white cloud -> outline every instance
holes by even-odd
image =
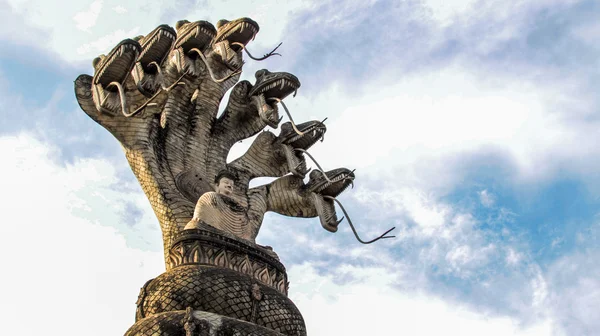
[[[427,194],[416,188],[401,188],[399,189],[383,187],[379,190],[373,190],[369,188],[358,188],[352,194],[356,199],[369,208],[389,209],[398,213],[405,213],[421,227],[424,234],[430,235],[437,229],[441,227],[449,214],[450,210],[449,206],[445,204],[437,203],[432,194]]]
[[[90,4],[89,10],[78,12],[73,16],[73,20],[74,20],[78,29],[86,32],[90,32],[90,28],[94,27],[100,14],[104,2],[100,0],[96,0]]]
[[[175,3],[156,0],[129,2],[125,8],[121,0],[112,0],[96,1],[91,4],[76,0],[64,0],[59,7],[54,2],[41,0],[27,1],[12,0],[7,3],[14,15],[23,15],[26,20],[18,24],[27,26],[27,32],[33,28],[52,33],[44,41],[46,47],[68,61],[92,60],[98,52],[107,53],[113,45],[99,44],[97,48],[84,47],[92,41],[99,41],[118,32],[125,32],[126,36],[119,34],[119,38],[126,37],[131,38],[138,34],[146,34],[160,24],[164,23],[174,26],[176,21],[181,19],[196,20],[208,20],[214,24],[221,19],[233,19],[247,16],[258,22],[261,28],[252,50],[260,50],[265,49],[279,42],[291,12],[311,5],[307,3],[292,1],[283,2],[276,0],[263,1],[259,4],[252,2],[238,2],[233,6],[227,2],[210,2],[200,6],[190,3]],[[40,45],[40,39],[26,35],[21,43]],[[111,15],[99,15],[104,7],[112,9]],[[163,22],[166,15],[171,22]],[[101,45],[104,49],[98,50]]]
[[[591,46],[595,46],[594,41],[597,41],[600,37],[600,22],[594,22],[593,24],[585,25],[578,25],[572,28],[571,33],[573,37]]]
[[[4,159],[0,179],[2,194],[3,213],[4,225],[0,225],[0,252],[4,257],[4,276],[0,280],[0,284],[5,290],[0,306],[0,313],[4,318],[3,328],[9,333],[39,334],[52,330],[61,330],[61,335],[74,335],[84,330],[96,335],[122,334],[133,322],[137,293],[145,281],[161,273],[164,268],[161,251],[149,252],[131,248],[121,232],[105,225],[120,218],[120,209],[115,206],[115,196],[136,198],[136,192],[109,192],[116,181],[115,169],[105,160],[79,160],[64,167],[53,160],[58,149],[45,145],[26,133],[15,137],[0,136],[0,155]],[[44,314],[38,314],[34,324],[25,312],[31,311],[33,302],[44,302]],[[69,315],[69,328],[64,328],[64,313]],[[111,323],[97,323],[100,319]]]
[[[417,247],[411,256],[404,255],[422,272],[424,265],[435,265],[441,273],[453,275],[460,278],[470,278],[481,269],[489,265],[496,257],[496,240],[488,237],[488,232],[479,227],[479,221],[470,214],[451,204],[440,200],[438,195],[431,193],[427,194],[418,189],[412,188],[406,188],[396,189],[392,187],[382,186],[380,190],[373,190],[372,186],[359,188],[352,196],[360,203],[360,209],[366,209],[359,218],[367,219],[375,223],[386,222],[393,223],[397,228],[394,233],[398,236],[395,240],[389,240],[385,244],[409,245]],[[380,230],[385,229],[381,224],[375,227],[365,228],[365,232],[360,232],[366,236],[377,236]],[[382,250],[376,253],[381,256]]]
[[[325,257],[344,254],[357,260],[396,266],[400,263],[414,263],[418,266],[441,265],[441,272],[469,278],[496,257],[513,268],[528,259],[526,251],[488,239],[475,218],[451,204],[440,201],[440,197],[463,181],[465,176],[453,160],[491,148],[515,161],[518,179],[527,182],[548,178],[566,170],[584,174],[598,171],[590,157],[598,157],[597,123],[582,123],[586,116],[577,112],[590,103],[578,98],[576,83],[566,80],[542,85],[522,79],[480,73],[469,64],[459,62],[444,69],[397,78],[372,78],[350,94],[327,82],[317,97],[299,97],[287,103],[297,120],[329,118],[327,140],[310,150],[328,170],[342,165],[357,169],[357,188],[351,193],[374,219],[389,218],[400,221],[398,238],[390,244],[425,243],[423,248],[416,248],[417,260],[404,257],[400,261],[375,246],[348,249],[339,241],[341,233],[351,235],[346,228],[321,240],[302,231],[290,234],[289,226],[261,232],[279,242],[282,235],[295,242],[282,247],[290,251],[300,245]],[[98,302],[99,311],[76,312],[81,325],[91,325],[99,316],[116,322],[98,327],[98,334],[122,333],[132,322],[133,302],[142,283],[162,271],[162,253],[139,251],[130,245],[143,234],[127,227],[122,218],[123,202],[128,199],[143,210],[142,226],[159,237],[154,216],[141,192],[114,191],[115,169],[104,160],[81,160],[64,167],[53,161],[52,149],[24,134],[18,138],[0,138],[0,153],[9,163],[0,181],[11,206],[6,213],[6,223],[29,223],[22,226],[0,225],[0,237],[15,237],[26,231],[45,238],[32,240],[48,252],[40,255],[22,247],[20,240],[7,239],[0,247],[2,255],[13,255],[17,250],[28,258],[42,258],[39,268],[26,270],[27,279],[60,272],[61,278],[45,279],[45,286],[59,289],[50,293],[31,280],[20,282],[5,277],[1,286],[11,288],[35,288],[33,294],[44,301],[64,304],[62,310],[90,306],[90,302]],[[515,319],[485,316],[425,294],[421,296],[393,291],[389,275],[380,269],[345,266],[319,277],[309,265],[291,267],[292,292],[306,318],[312,335],[344,333],[335,327],[363,331],[375,321],[382,321],[373,328],[383,334],[400,326],[415,334],[447,332],[465,323],[467,333],[530,334],[561,334],[543,319],[530,328],[521,328]],[[74,0],[59,8],[50,2],[11,2],[9,27],[21,27],[12,17],[27,14],[25,23],[54,34],[47,40],[22,28],[1,37],[45,43],[67,60],[91,59],[99,53],[105,53],[121,39],[146,32],[160,24],[168,4],[151,0],[124,8],[116,1],[103,1],[119,15],[126,9],[128,15],[99,16],[100,9]],[[584,261],[574,258],[554,266],[548,277],[538,274],[527,285],[534,306],[553,305],[554,317],[577,335],[591,334],[600,328],[589,312],[598,311],[598,283],[591,267],[569,268],[569,261],[579,265]],[[172,17],[212,20],[250,15],[263,26],[256,42],[258,49],[280,39],[289,11],[311,5],[298,4],[288,7],[269,2],[259,6],[250,2],[232,6],[215,2],[191,11],[173,6]],[[0,303],[0,313],[22,326],[28,321],[24,315],[16,316],[13,311],[27,311],[18,294],[10,292],[6,301]],[[519,25],[505,27],[479,43],[479,50],[486,52],[517,33]],[[470,12],[471,0],[439,8],[441,20],[453,19]],[[486,188],[479,193],[481,205],[502,206]],[[581,28],[573,34],[587,41],[597,34],[595,30]],[[335,284],[331,277],[347,275],[359,280],[343,285]],[[380,225],[360,230],[367,238],[381,233]],[[74,29],[72,17],[85,12],[94,20],[75,20],[80,32]],[[425,287],[426,280],[421,273],[413,274],[417,288]],[[59,294],[72,290],[82,293],[81,297],[58,298]],[[22,269],[21,260],[10,259],[5,268]],[[64,261],[66,255],[81,265],[76,271]],[[53,315],[47,315],[39,325],[54,326]],[[503,221],[515,216],[502,208]],[[348,24],[342,17],[331,17],[338,24]],[[368,322],[346,325],[345,320]],[[231,153],[239,153],[249,140]],[[440,317],[433,325],[429,315]],[[515,294],[516,301],[530,302]],[[80,242],[76,237],[95,237]],[[578,233],[581,241],[590,235]],[[395,273],[412,271],[394,268]],[[574,275],[567,279],[560,278],[566,273]],[[321,230],[316,219],[310,223]],[[505,237],[512,233],[503,227]],[[149,246],[158,246],[158,238]],[[123,276],[123,284],[114,283]]]
[[[19,277],[2,277],[0,284],[3,288],[10,288],[0,304],[0,314],[6,317],[5,330],[21,330],[30,318],[24,312],[31,308],[25,297],[52,304],[52,308],[36,318],[39,323],[29,325],[26,334],[37,334],[44,330],[59,330],[62,319],[57,315],[69,310],[71,327],[62,334],[68,335],[93,324],[92,335],[123,333],[133,322],[134,304],[140,285],[163,271],[162,252],[148,252],[130,247],[122,232],[104,224],[120,220],[119,200],[135,198],[144,199],[140,192],[114,187],[118,181],[115,168],[107,161],[95,159],[76,160],[73,164],[62,165],[54,161],[58,150],[40,142],[30,135],[22,134],[16,137],[0,136],[0,155],[6,160],[0,179],[5,204],[10,201],[11,206],[4,209],[3,218],[8,225],[0,226],[0,237],[4,237],[0,251],[6,258],[5,269],[18,272]],[[548,322],[541,319],[531,326],[520,327],[517,321],[507,317],[490,317],[425,294],[398,292],[393,286],[397,280],[415,276],[397,266],[393,268],[373,267],[362,268],[348,263],[330,269],[326,275],[319,276],[311,265],[291,265],[290,274],[292,298],[303,312],[310,334],[315,336],[331,334],[358,335],[367,331],[383,333],[398,330],[426,335],[458,327],[465,335],[486,332],[508,335],[550,334]],[[112,321],[97,326],[97,319]],[[351,280],[341,285],[335,278]],[[147,205],[144,209],[146,215],[153,216]],[[313,248],[323,250],[331,247],[323,245]],[[156,236],[155,248],[161,244]],[[143,220],[154,223],[155,218]]]
[[[120,5],[116,6],[112,8],[114,12],[115,11],[118,14],[124,14],[128,12],[126,8]]]
[[[597,248],[592,250],[577,252],[562,257],[558,260],[551,264],[547,272],[547,277],[546,299],[544,303],[549,309],[553,317],[560,325],[562,333],[570,335],[596,335],[600,330],[600,320],[596,317],[600,309],[600,271],[598,264],[600,253]]]
[[[28,20],[24,13],[21,13],[14,10],[9,3],[0,2],[0,22],[2,22],[0,33],[0,40],[5,41],[10,41],[11,43],[28,45],[35,41],[39,45],[44,43],[47,39],[49,35],[49,32],[40,28],[27,25]]]
[[[128,31],[125,31],[121,29],[114,31],[109,34],[102,36],[96,40],[85,44],[77,48],[77,53],[82,55],[97,54],[101,53],[106,54],[119,42],[124,39],[133,37],[137,35],[140,29],[139,27],[135,27]]]
[[[473,217],[438,199],[436,193],[426,193],[412,187],[393,192],[384,187],[377,191],[356,191],[356,200],[381,205],[378,209],[365,206],[370,211],[398,218],[405,216],[415,222],[415,226],[404,226],[396,244],[404,244],[409,239],[432,242],[430,249],[418,249],[419,259],[412,260],[405,256],[400,260],[375,246],[348,249],[340,245],[340,234],[328,236],[329,240],[318,240],[301,232],[291,234],[299,240],[286,246],[291,249],[301,247],[334,255],[345,255],[361,262],[371,260],[375,266],[365,268],[343,264],[319,276],[311,266],[289,265],[293,298],[305,316],[311,335],[331,334],[334,327],[340,333],[365,332],[369,327],[382,334],[402,327],[407,333],[436,334],[441,329],[461,328],[467,334],[496,332],[502,335],[560,335],[556,322],[568,334],[570,330],[599,330],[588,311],[596,309],[598,285],[593,269],[576,258],[560,262],[548,276],[536,270],[528,285],[533,300],[529,301],[514,293],[517,304],[540,313],[534,324],[520,325],[518,317],[489,316],[455,302],[445,301],[422,291],[429,283],[407,263],[447,265],[444,271],[462,277],[471,275],[485,265],[498,248],[484,237]],[[98,335],[122,332],[131,325],[137,291],[144,281],[162,272],[162,253],[140,251],[129,246],[135,231],[125,231],[121,216],[122,202],[129,198],[144,211],[141,231],[157,223],[140,190],[115,189],[117,167],[104,160],[79,160],[64,166],[54,161],[56,148],[45,145],[29,135],[0,138],[0,154],[6,161],[0,183],[9,206],[3,213],[6,222],[27,224],[0,226],[0,237],[6,237],[0,246],[0,253],[7,256],[19,254],[20,258],[9,258],[5,268],[19,270],[20,279],[2,278],[3,288],[15,288],[0,305],[0,313],[17,326],[26,323],[27,315],[13,313],[28,309],[20,293],[27,288],[33,296],[46,302],[57,302],[54,311],[65,311],[74,307],[92,307],[75,313],[75,331],[101,318],[113,321],[97,328]],[[55,326],[60,319],[51,313],[43,316],[39,328]],[[395,289],[397,278],[422,294],[412,294]],[[30,244],[43,250],[23,249],[23,242],[17,238],[26,232]],[[36,267],[24,267],[23,260],[37,260]],[[160,249],[159,234],[155,227],[154,247]],[[507,262],[522,252],[514,248],[515,255],[506,255]],[[41,274],[46,277],[42,286],[37,282]],[[342,321],[361,321],[349,326]],[[547,319],[546,309],[551,312],[552,321]],[[432,315],[439,323],[430,325]],[[277,231],[289,233],[288,226]],[[32,333],[42,331],[33,325]],[[60,273],[60,278],[46,276]],[[584,325],[573,325],[580,319]],[[584,294],[590,297],[578,300]]]
[[[523,258],[522,254],[516,251],[514,248],[508,247],[506,250],[506,255],[505,259],[507,264],[511,266],[517,265]]]
[[[457,17],[467,14],[473,9],[473,5],[478,2],[475,0],[456,0],[452,1],[432,0],[422,0],[422,2],[425,6],[430,12],[433,19],[437,21],[440,24],[444,26],[448,25],[455,21]]]
[[[575,114],[586,102],[577,98],[578,85],[567,78],[559,83],[542,85],[519,78],[507,78],[499,74],[479,73],[471,64],[459,62],[444,69],[397,78],[376,78],[360,84],[364,90],[350,94],[333,85],[324,88],[319,96],[306,98],[298,97],[288,103],[299,120],[312,117],[321,119],[326,115],[330,115],[327,141],[314,147],[313,151],[327,169],[342,165],[357,169],[360,177],[383,177],[398,185],[405,184],[428,192],[433,188],[450,189],[462,180],[464,174],[453,160],[459,155],[469,155],[482,150],[494,150],[508,155],[508,161],[513,159],[518,168],[518,178],[525,180],[541,180],[552,176],[565,167],[580,174],[592,173],[596,169],[588,158],[598,156],[596,142],[592,140],[594,126],[580,122],[585,116]],[[127,7],[128,16],[99,17],[92,35],[74,32],[72,27],[62,27],[63,20],[48,20],[52,15],[40,16],[38,9],[53,14],[56,6],[44,7],[46,2],[33,9],[28,2],[12,2],[16,13],[28,12],[30,21],[41,27],[51,27],[56,32],[50,40],[65,58],[92,59],[100,53],[105,53],[121,39],[143,33],[155,27],[168,9],[173,16],[186,15],[190,18],[229,18],[247,15],[265,23],[256,43],[263,41],[268,44],[279,39],[290,11],[309,7],[314,5],[294,3],[288,7],[265,3],[260,6],[250,3],[233,6],[217,3],[188,12],[177,6],[169,7],[165,4],[151,1]],[[104,1],[106,7],[116,8],[118,1]],[[86,11],[81,5],[65,6],[76,11]],[[452,6],[469,7],[470,0]],[[59,17],[67,10],[55,14]]]
[[[523,79],[498,76],[491,81],[488,75],[459,62],[445,68],[394,79],[383,76],[361,83],[364,91],[348,93],[334,83],[313,97],[298,97],[286,103],[297,120],[318,119],[328,115],[328,130],[324,143],[315,145],[311,150],[326,170],[341,166],[357,168],[358,184],[366,178],[400,187],[415,187],[426,193],[434,191],[441,193],[448,192],[465,179],[464,161],[456,158],[466,158],[487,151],[504,157],[498,158],[511,169],[510,176],[503,176],[507,183],[535,183],[545,181],[565,171],[584,177],[597,168],[597,162],[588,158],[600,156],[598,147],[591,144],[600,142],[595,133],[587,129],[598,123],[591,121],[584,122],[585,115],[576,113],[586,101],[575,93],[577,86],[567,79],[563,82],[544,85]]]
[[[395,335],[436,335],[449,334],[472,335],[552,335],[553,330],[551,321],[541,318],[529,325],[520,325],[520,321],[505,316],[490,316],[470,309],[455,302],[450,302],[417,291],[405,292],[393,288],[394,270],[375,268],[353,268],[343,265],[333,269],[326,275],[319,275],[309,263],[290,267],[289,274],[291,280],[290,291],[292,299],[304,315],[309,335],[364,335],[368,334]],[[355,275],[355,280],[342,284],[336,283],[335,276],[349,273]]]
[[[487,17],[490,21],[495,20],[507,20],[514,25],[516,29],[502,30],[505,33],[497,35],[496,38],[508,37],[513,34],[518,32],[518,27],[528,22],[522,19],[533,11],[576,3],[579,0],[517,0],[508,2],[498,1],[491,1],[483,2],[475,0],[455,0],[451,1],[433,0],[421,0],[421,2],[428,11],[435,22],[442,26],[448,26],[453,23]],[[488,41],[477,41],[480,42],[490,42]]]
[[[480,190],[479,195],[481,204],[485,207],[492,207],[495,203],[495,196],[486,189],[485,189],[481,191]]]
[[[531,281],[531,286],[533,290],[533,295],[532,306],[537,308],[544,307],[544,303],[545,303],[548,296],[548,284],[546,280],[537,267],[536,266],[537,275]]]

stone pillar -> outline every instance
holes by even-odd
[[[288,285],[286,270],[272,250],[217,230],[202,222],[198,229],[183,230],[171,246],[167,263],[167,271],[146,283],[141,289],[137,302],[136,323],[126,332],[125,336],[141,336],[258,335],[273,336],[278,335],[301,336],[307,335],[302,315],[287,295]]]

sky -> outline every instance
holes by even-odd
[[[310,149],[325,170],[341,167],[356,169],[355,187],[340,195],[363,239],[371,238],[394,226],[396,237],[368,245],[358,243],[345,223],[335,235],[322,229],[318,220],[289,218],[268,213],[256,242],[272,246],[288,269],[291,298],[303,314],[309,335],[574,335],[600,335],[600,145],[600,99],[597,94],[600,78],[600,2],[567,0],[478,1],[474,0],[346,1],[232,1],[0,0],[0,156],[2,161],[0,247],[3,269],[0,285],[4,291],[0,306],[3,328],[24,335],[76,335],[83,328],[91,335],[123,334],[133,323],[139,287],[164,271],[160,228],[149,204],[126,161],[118,142],[77,107],[72,81],[81,73],[92,74],[91,60],[123,39],[146,33],[163,22],[172,26],[180,19],[217,21],[247,16],[257,21],[261,29],[249,50],[258,55],[283,42],[279,56],[260,62],[247,60],[242,78],[252,80],[257,69],[292,72],[303,82],[296,98],[285,100],[297,121],[328,118],[326,140]],[[252,141],[247,139],[232,149],[230,160],[242,154]]]

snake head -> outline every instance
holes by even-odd
[[[160,89],[163,83],[160,74],[160,67],[171,49],[176,39],[176,33],[174,29],[167,25],[160,25],[152,31],[147,36],[141,36],[135,39],[141,44],[141,52],[137,59],[134,67],[132,73],[134,81],[140,92],[149,98]]]
[[[216,34],[216,30],[210,22],[204,21],[200,21],[190,22],[186,20],[181,20],[176,23],[177,37],[173,45],[173,49],[174,53],[171,59],[171,63],[175,65],[177,69],[180,73],[186,73],[195,76],[200,73],[200,68],[195,64],[199,56],[198,52],[203,52],[210,46],[212,41]]]
[[[230,45],[227,41],[223,41],[214,44],[212,53],[213,57],[217,57],[218,60],[226,66],[229,70],[234,71],[238,71],[244,64],[241,53],[236,52]]]
[[[346,168],[340,168],[324,172],[313,170],[309,176],[309,182],[304,186],[310,194],[323,228],[331,232],[336,232],[340,221],[338,221],[333,200],[325,196],[335,198],[345,190],[348,186],[353,185],[353,181],[355,177],[353,172]]]
[[[187,20],[181,20],[176,23],[177,37],[173,48],[182,48],[185,53],[189,52],[193,47],[203,51],[211,44],[212,39],[216,36],[217,32],[214,26],[210,22],[199,20],[201,21],[190,22]]]
[[[315,120],[309,121],[296,125],[297,129],[303,134],[298,134],[293,128],[291,122],[286,122],[281,125],[281,131],[279,137],[282,143],[292,146],[292,147],[307,150],[323,137],[326,131],[326,125],[320,121]]]
[[[113,48],[108,55],[102,55],[93,60],[93,64],[95,72],[92,82],[92,95],[95,106],[98,111],[112,115],[118,114],[122,106],[122,99],[117,86],[124,83],[133,67],[141,51],[141,45],[136,41],[131,39],[127,39],[122,41]]]
[[[259,26],[256,22],[249,18],[244,17],[231,21],[223,19],[217,22],[217,33],[212,43],[213,54],[220,58],[221,63],[225,64],[226,67],[233,71],[238,71],[243,65],[241,49],[254,38],[259,30]]]
[[[264,68],[255,73],[256,82],[248,94],[251,98],[254,105],[257,109],[262,120],[268,125],[273,128],[277,128],[280,120],[277,105],[277,101],[283,99],[296,91],[300,86],[300,82],[296,76],[286,72],[270,72]]]
[[[217,34],[214,40],[214,44],[225,41],[227,41],[235,52],[241,52],[242,47],[233,43],[239,43],[245,46],[252,40],[254,39],[259,30],[259,25],[254,20],[244,17],[231,21],[223,19],[217,22]]]
[[[306,163],[303,152],[297,149],[307,150],[320,139],[321,139],[326,131],[325,125],[319,121],[310,121],[297,125],[298,130],[303,134],[298,134],[293,128],[290,122],[287,122],[281,125],[281,131],[278,138],[284,149],[290,172],[294,175],[304,177],[309,170],[306,166]]]

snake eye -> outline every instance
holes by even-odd
[[[101,55],[95,58],[92,62],[93,67],[94,67],[95,69],[98,64],[105,56],[104,54]]]
[[[185,24],[190,22],[187,20],[179,20],[181,21],[177,21],[176,25],[176,29],[178,30]]]
[[[225,19],[222,19],[218,21],[216,26],[218,27],[216,28],[220,28],[226,24],[230,22],[231,21],[229,21]]]
[[[316,170],[314,170],[310,173],[309,178],[312,180],[314,180],[320,177],[321,175],[321,173]]]
[[[260,69],[262,70],[258,70],[255,74],[255,77],[257,80],[262,77],[266,75],[267,71],[266,69]]]
[[[286,122],[280,126],[281,130],[281,133],[288,133],[293,131],[292,128],[291,124],[290,122]]]

